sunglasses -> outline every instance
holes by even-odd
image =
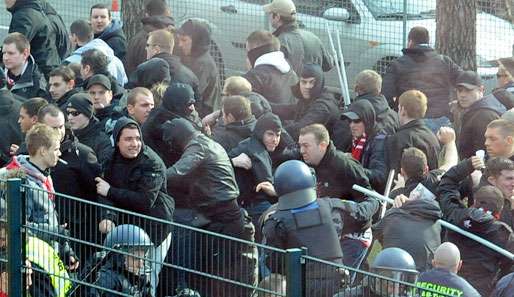
[[[81,113],[78,111],[68,111],[67,114],[75,117],[80,115]]]

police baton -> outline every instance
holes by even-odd
[[[476,241],[485,246],[497,252],[514,261],[514,254],[476,235],[472,233],[466,231],[450,223],[440,219],[436,221],[443,226],[451,230],[469,238]],[[387,202],[391,204],[393,203],[393,199],[384,196],[374,191],[369,190],[358,185],[353,185],[353,189],[364,194]]]

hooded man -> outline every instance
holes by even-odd
[[[124,61],[127,50],[127,42],[123,31],[121,22],[111,18],[111,12],[107,6],[103,4],[96,4],[91,7],[90,14],[90,21],[94,34],[94,38],[99,38],[106,42],[109,46],[114,51],[114,55],[122,61]]]
[[[134,72],[131,75],[129,81],[128,88],[143,87],[150,89],[155,85],[159,83],[164,83],[169,84],[171,80],[170,71],[168,63],[164,60],[160,58],[152,58],[138,65]]]
[[[153,109],[148,118],[144,124],[142,129],[144,137],[148,145],[157,152],[164,162],[166,166],[171,166],[180,158],[180,154],[172,151],[163,140],[163,129],[162,124],[167,121],[176,118],[184,118],[192,122],[200,132],[201,127],[201,123],[194,105],[195,102],[193,89],[189,85],[181,83],[172,83],[167,89],[164,95],[163,100],[160,106]]]
[[[211,29],[206,21],[195,19],[189,19],[181,26],[177,33],[178,46],[180,50],[180,58],[182,63],[190,69],[197,76],[199,81],[198,90],[201,97],[197,105],[200,116],[204,116],[214,111],[219,109],[221,88],[219,73],[216,63],[210,53],[211,39]]]
[[[284,53],[280,51],[280,41],[269,32],[265,31],[254,31],[248,37],[246,43],[247,58],[250,70],[242,76],[251,83],[253,91],[262,95],[272,104],[294,104],[295,100],[290,88],[298,83],[298,78],[288,62],[285,58]]]
[[[263,115],[258,119],[252,134],[250,137],[240,142],[238,146],[233,149],[229,152],[229,157],[233,158],[238,156],[243,153],[247,155],[251,160],[252,166],[250,170],[239,168],[235,168],[236,178],[240,190],[239,201],[240,205],[244,207],[252,218],[253,223],[257,226],[257,223],[261,215],[269,208],[276,197],[275,192],[267,187],[263,187],[262,183],[267,183],[271,185],[273,182],[273,165],[270,153],[276,150],[280,142],[282,127],[280,119],[272,113],[268,113]],[[260,230],[255,234],[258,234],[257,239],[260,239]]]
[[[385,158],[385,142],[386,136],[383,132],[376,129],[375,112],[372,104],[368,101],[364,100],[360,100],[351,104],[346,112],[341,115],[350,121],[350,127],[352,138],[352,146],[350,152],[353,158],[361,163],[373,189],[382,193],[385,186],[387,168]]]
[[[103,177],[96,177],[97,192],[100,196],[101,203],[156,218],[171,222],[173,220],[174,202],[173,198],[167,194],[166,183],[166,169],[163,162],[153,150],[144,144],[141,131],[137,122],[123,116],[117,122],[113,131],[113,138],[115,142],[115,150],[103,167],[104,171]],[[129,215],[117,215],[113,212],[107,210],[103,215],[103,219],[99,225],[100,232],[107,233],[117,224],[121,222],[137,224],[147,232],[155,245],[154,260],[150,281],[153,290],[157,289],[158,277],[165,257],[171,243],[171,225],[143,219],[135,219]]]
[[[339,110],[338,105],[334,97],[325,87],[325,83],[324,74],[320,66],[316,64],[305,64],[303,67],[299,83],[293,87],[292,91],[294,95],[298,100],[299,103],[285,106],[273,106],[273,112],[278,115],[283,120],[292,120],[286,123],[285,128],[294,139],[298,138],[300,129],[308,125],[317,123],[322,124],[330,131],[332,131],[332,127],[339,117]]]

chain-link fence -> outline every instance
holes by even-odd
[[[411,27],[420,25],[425,27],[430,31],[432,45],[434,44],[436,28],[436,0],[296,0],[299,26],[318,35],[327,48],[331,48],[327,32],[339,32],[350,89],[352,89],[353,79],[362,69],[374,69],[383,74],[390,61],[402,55],[401,49],[406,46],[406,37]],[[246,71],[245,39],[252,31],[260,29],[272,30],[269,20],[262,7],[269,0],[234,0],[230,1],[214,0],[168,0],[172,13],[178,24],[189,18],[203,18],[208,20],[214,28],[213,36],[222,59],[219,63],[227,75],[240,74]],[[491,61],[499,58],[512,56],[514,33],[512,23],[511,0],[479,0],[477,4],[477,50],[478,72],[482,75],[489,90],[494,86],[496,69]],[[93,4],[100,2],[111,5],[111,1],[85,0],[81,1],[48,0],[63,17],[67,27],[73,21],[80,18],[88,19],[89,9]],[[0,18],[0,39],[7,31],[10,19],[10,13],[1,13]],[[335,68],[327,76],[328,85],[339,87],[338,77]],[[5,4],[1,2],[0,10],[5,11]]]

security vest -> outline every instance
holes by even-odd
[[[29,261],[42,268],[47,274],[50,279],[57,297],[65,297],[72,286],[69,276],[62,261],[59,256],[51,246],[46,242],[35,237],[28,237],[26,244],[26,255]]]

